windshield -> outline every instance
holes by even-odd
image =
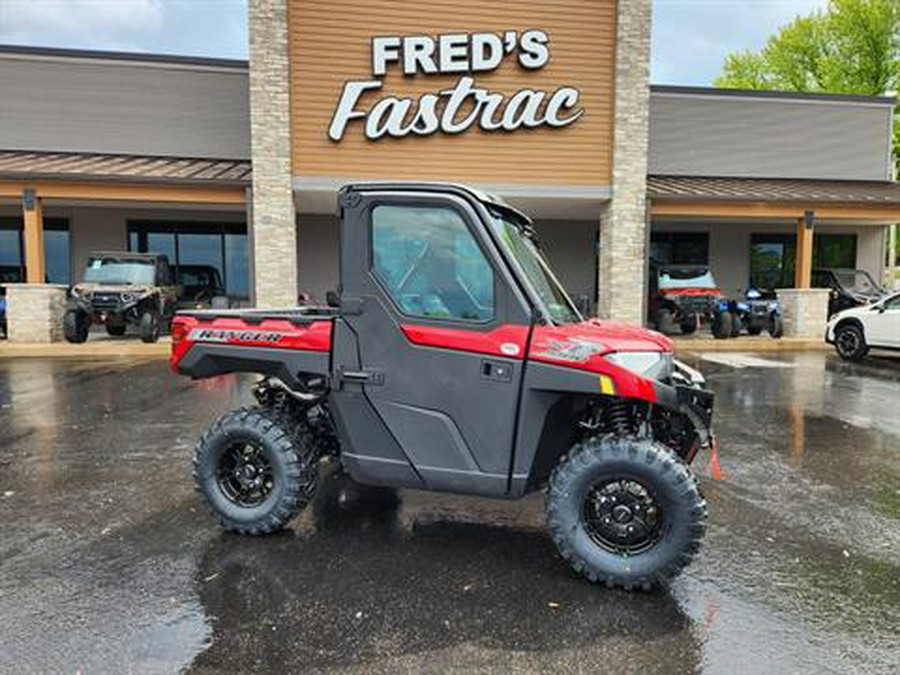
[[[155,261],[130,258],[120,258],[108,256],[101,257],[90,257],[84,276],[84,282],[106,284],[153,284],[155,277]]]
[[[710,271],[705,268],[666,268],[659,271],[659,289],[687,288],[715,289],[716,285],[715,281]]]
[[[859,293],[872,294],[878,293],[881,291],[869,275],[865,271],[859,270],[836,270],[835,274],[840,284],[846,288]]]
[[[552,320],[556,323],[576,323],[584,320],[554,275],[541,251],[532,239],[524,234],[518,225],[501,213],[492,210],[494,230],[518,264],[549,313]]]

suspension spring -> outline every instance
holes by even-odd
[[[617,435],[624,436],[633,434],[632,412],[629,403],[623,400],[613,400],[607,404],[606,411],[606,426]]]

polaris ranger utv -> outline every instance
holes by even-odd
[[[671,340],[657,333],[626,324],[581,317],[541,254],[530,219],[500,201],[461,186],[420,183],[376,183],[347,186],[338,194],[341,225],[340,292],[331,296],[328,307],[303,307],[287,310],[180,311],[173,322],[171,367],[196,379],[241,371],[263,375],[254,390],[258,405],[225,414],[213,423],[196,446],[193,476],[224,528],[252,535],[282,529],[308,504],[316,489],[319,461],[329,457],[359,483],[514,498],[546,488],[546,525],[562,556],[588,580],[629,588],[646,588],[675,576],[696,555],[705,530],[706,504],[688,466],[700,450],[714,446],[711,424],[713,397],[697,372],[673,359]]]

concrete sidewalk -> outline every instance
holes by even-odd
[[[104,335],[91,335],[87,342],[80,344],[72,344],[67,342],[45,343],[10,343],[5,340],[0,341],[0,359],[21,358],[97,359],[102,358],[168,358],[171,339],[167,336],[152,344],[144,343],[135,337],[127,337],[115,338]]]
[[[117,338],[92,334],[86,343],[80,344],[62,342],[46,344],[24,343],[11,344],[6,341],[0,341],[0,358],[59,358],[63,359],[134,358],[167,358],[170,351],[170,337],[164,337],[154,344],[145,344],[135,337]],[[738,338],[719,340],[706,336],[675,338],[676,351],[680,353],[715,352],[774,352],[831,350],[831,346],[820,339],[796,338],[773,339],[767,336],[742,336]]]

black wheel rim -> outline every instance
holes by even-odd
[[[655,546],[662,536],[663,513],[652,492],[642,482],[629,478],[613,478],[600,481],[591,487],[586,496],[583,507],[583,518],[586,531],[593,541],[604,549],[624,556],[637,555]]]
[[[255,443],[240,442],[231,445],[224,450],[219,463],[217,475],[219,486],[225,496],[236,505],[247,508],[258,506],[266,500],[274,486],[274,480],[272,467],[263,448]]]
[[[853,353],[857,350],[859,343],[858,337],[854,330],[842,330],[837,337],[837,345],[840,352],[845,355],[849,355]]]

